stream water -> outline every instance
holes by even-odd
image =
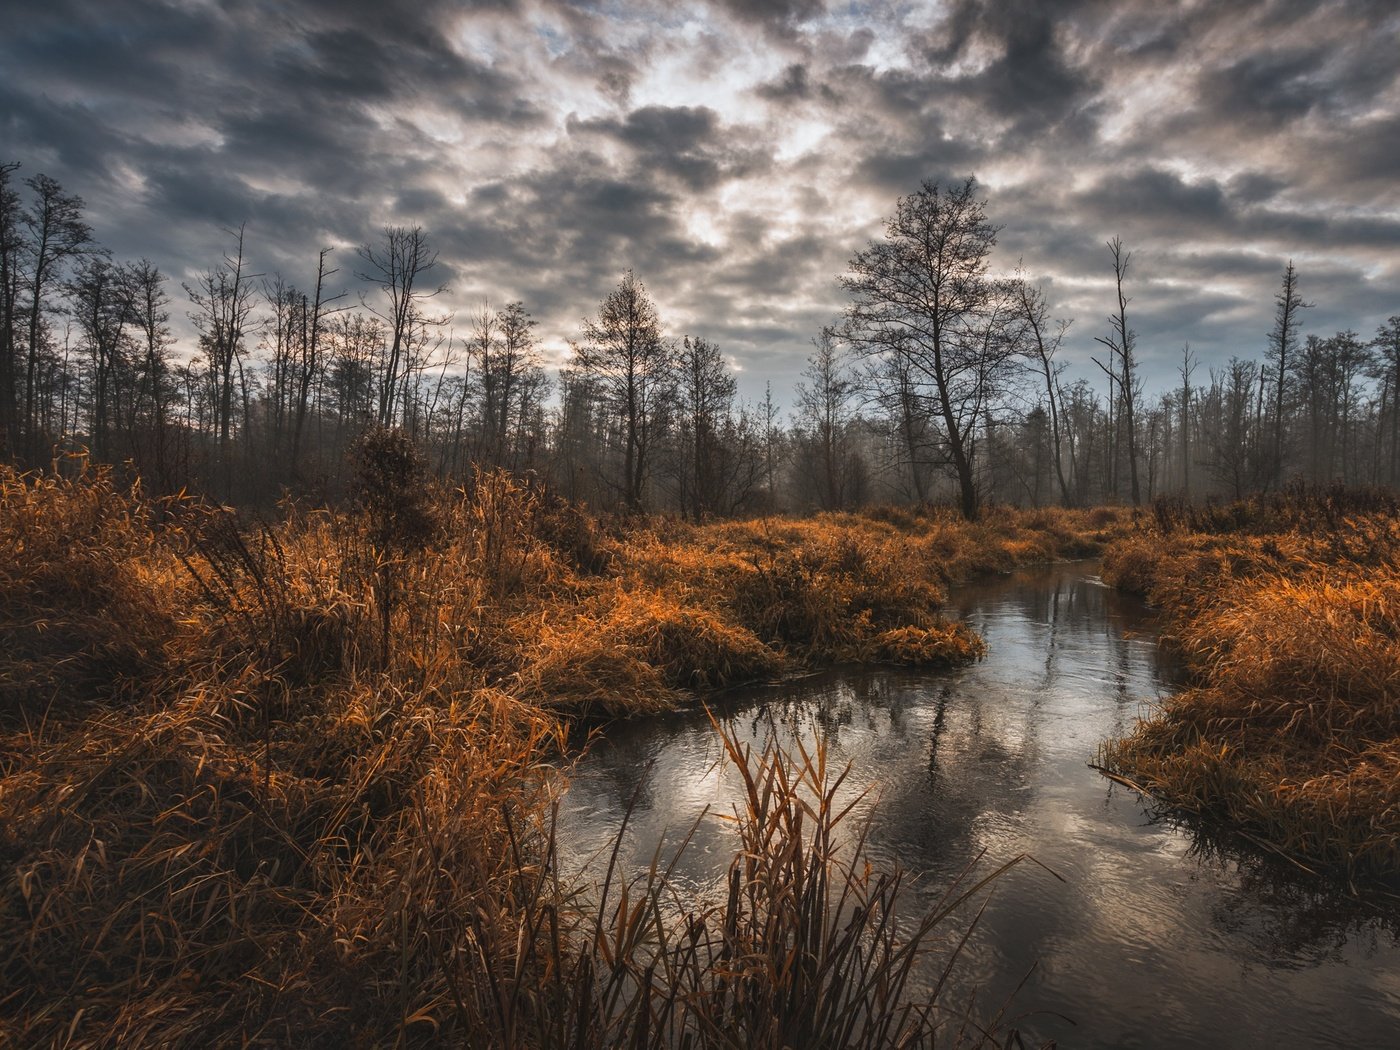
[[[945,992],[957,1003],[975,994],[978,1016],[991,1016],[1006,1002],[1023,1033],[1067,1047],[1127,1048],[1397,1046],[1400,1037],[1400,915],[1292,880],[1257,860],[1212,848],[1187,829],[1153,818],[1139,798],[1088,768],[1101,741],[1127,731],[1146,706],[1178,685],[1178,670],[1158,652],[1149,609],[1102,586],[1088,562],[1052,566],[956,588],[948,611],[964,618],[989,644],[985,660],[955,671],[847,670],[727,696],[716,711],[741,738],[760,743],[767,733],[825,739],[833,766],[852,765],[848,789],[869,824],[869,851],[876,864],[897,863],[918,878],[905,903],[911,922],[974,860],[982,872],[1025,852],[1046,867],[1021,863],[996,881]],[[560,825],[566,858],[600,868],[630,798],[638,799],[620,857],[634,872],[683,835],[702,812],[729,813],[740,797],[737,778],[720,760],[722,748],[704,713],[688,713],[611,726],[579,763],[562,806]],[[733,855],[733,832],[712,814],[702,819],[677,875],[700,895],[716,890]],[[971,923],[976,909],[965,909],[945,931],[951,942]]]

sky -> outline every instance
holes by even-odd
[[[583,319],[631,268],[653,296],[667,331],[715,340],[739,371],[742,395],[759,398],[767,381],[786,404],[819,328],[838,319],[846,298],[837,279],[905,193],[975,174],[1000,231],[992,268],[1024,271],[1045,286],[1054,317],[1073,320],[1063,351],[1075,374],[1101,378],[1090,361],[1114,304],[1106,239],[1120,236],[1131,253],[1129,314],[1149,390],[1169,385],[1187,341],[1205,366],[1263,354],[1281,272],[1290,257],[1300,270],[1305,332],[1373,331],[1400,308],[1400,3],[1284,0],[1024,0],[932,3],[721,0],[705,3],[394,0],[8,0],[0,34],[0,159],[21,161],[21,177],[44,171],[84,198],[97,236],[120,259],[147,257],[171,275],[178,319],[186,309],[178,284],[215,264],[230,241],[222,230],[245,222],[252,265],[307,287],[325,246],[354,294],[355,246],[376,239],[385,225],[421,225],[439,254],[437,307],[463,332],[482,303],[525,302],[551,360],[562,360]]]

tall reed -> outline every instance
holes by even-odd
[[[675,880],[692,835],[667,858],[658,851],[645,871],[630,877],[618,859],[629,828],[625,818],[613,841],[600,886],[590,893],[571,892],[560,878],[553,823],[537,830],[537,862],[516,868],[515,925],[504,924],[517,950],[502,952],[499,941],[460,956],[462,972],[453,984],[489,991],[470,1010],[462,1003],[463,1024],[490,1016],[485,1046],[760,1048],[970,1047],[1023,1045],[1016,1027],[976,1017],[967,1003],[948,1002],[943,986],[975,918],[962,911],[1023,856],[980,876],[970,869],[946,888],[941,900],[921,916],[905,916],[904,872],[874,870],[865,854],[865,826],[847,830],[861,799],[841,800],[847,772],[830,769],[824,744],[782,746],[773,732],[756,752],[716,721],[727,761],[743,782],[743,805],[727,817],[734,829],[736,849],[721,894],[698,902],[693,887]],[[965,928],[961,940],[947,928],[955,922]]]

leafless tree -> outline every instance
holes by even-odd
[[[1050,430],[1051,457],[1062,501],[1067,506],[1073,504],[1064,468],[1060,419],[1062,395],[1059,382],[1065,366],[1055,359],[1070,324],[1066,320],[1050,321],[1044,290],[1018,277],[1012,287],[1025,331],[1027,351],[1044,385]]]
[[[517,469],[525,450],[519,448],[520,440],[546,386],[540,354],[533,333],[537,323],[521,302],[515,301],[498,311],[485,304],[475,317],[473,334],[468,343],[468,368],[471,380],[469,388],[476,394],[477,428],[474,459],[484,465]]]
[[[717,345],[704,338],[686,336],[678,356],[678,414],[676,422],[678,501],[683,512],[697,520],[719,511],[723,503],[729,467],[726,444],[726,431],[732,424],[733,403],[737,392],[737,381]]]
[[[843,331],[855,347],[868,354],[907,353],[914,375],[927,392],[958,487],[961,513],[973,519],[979,511],[972,445],[984,408],[995,391],[1011,354],[1003,337],[1005,317],[995,315],[993,282],[986,275],[998,228],[988,220],[973,177],[948,188],[926,181],[916,193],[898,199],[895,214],[886,221],[884,238],[854,255],[842,283],[852,296]]]
[[[11,162],[0,164],[0,455],[17,451],[20,439],[19,398],[19,348],[20,344],[22,251],[25,245],[22,230],[21,198],[10,184],[11,177],[20,164]]]
[[[204,272],[194,285],[185,284],[184,288],[194,308],[189,315],[200,335],[200,343],[207,357],[211,384],[215,434],[226,494],[232,484],[231,443],[235,374],[243,386],[243,358],[247,350],[245,343],[256,302],[256,281],[262,274],[248,274],[245,256],[245,225],[224,232],[234,240],[233,250],[224,255],[221,264]]]
[[[1274,393],[1272,437],[1269,470],[1269,483],[1276,487],[1282,482],[1284,463],[1284,439],[1288,378],[1297,348],[1301,311],[1314,305],[1304,301],[1298,291],[1298,276],[1291,258],[1285,268],[1280,289],[1275,299],[1276,304],[1275,323],[1268,336],[1267,360],[1272,372]]]
[[[440,327],[446,324],[447,318],[428,318],[423,312],[422,303],[447,290],[442,284],[425,291],[423,287],[424,275],[437,265],[438,253],[431,249],[421,227],[386,226],[379,245],[366,243],[356,250],[365,267],[356,274],[359,278],[381,288],[383,306],[364,305],[386,323],[390,341],[379,378],[378,417],[381,426],[391,426],[407,370],[406,361],[416,329],[429,324]]]
[[[330,296],[325,281],[337,273],[338,269],[327,269],[327,258],[332,249],[324,247],[319,253],[314,291],[310,301],[303,295],[300,313],[301,329],[297,343],[298,353],[294,362],[293,386],[294,404],[293,432],[290,464],[292,475],[296,476],[300,466],[302,449],[312,387],[325,368],[324,341],[328,320],[343,309],[334,305],[346,296],[344,291]]]
[[[142,259],[125,265],[123,282],[127,320],[133,329],[137,348],[142,360],[142,374],[137,393],[137,411],[146,415],[149,421],[147,431],[149,459],[162,488],[173,488],[168,452],[169,439],[167,374],[169,369],[168,357],[174,338],[170,327],[169,298],[165,291],[165,279],[157,267],[148,260]]]
[[[1392,482],[1400,480],[1400,315],[1391,315],[1385,324],[1379,326],[1371,345],[1375,355],[1375,377],[1382,382],[1381,415],[1388,418],[1389,427],[1388,439],[1383,442],[1386,447],[1389,466],[1386,479]]]
[[[1180,414],[1179,429],[1182,451],[1182,493],[1189,498],[1191,491],[1190,471],[1191,463],[1191,409],[1193,393],[1192,376],[1197,363],[1188,341],[1184,346],[1182,360],[1177,371],[1182,384],[1179,391],[1178,410]]]
[[[829,510],[843,509],[847,504],[851,478],[850,426],[852,421],[852,404],[857,392],[856,382],[845,362],[837,335],[828,327],[813,341],[814,351],[809,357],[796,391],[798,440],[806,453],[805,459],[821,508]]]
[[[92,452],[100,459],[106,459],[111,453],[110,444],[113,402],[118,393],[119,374],[124,367],[123,348],[125,324],[129,314],[124,294],[121,268],[113,264],[105,255],[91,254],[77,266],[66,286],[71,311],[91,361],[91,402],[89,414],[89,433]]]
[[[81,197],[64,193],[58,182],[43,173],[24,181],[34,194],[30,207],[21,211],[21,221],[27,232],[26,242],[18,254],[28,264],[23,283],[28,299],[27,343],[23,421],[28,455],[32,460],[37,453],[40,438],[38,392],[39,364],[46,337],[44,313],[50,308],[49,297],[66,263],[88,252],[93,246],[91,227],[82,218],[84,203]]]
[[[621,489],[624,505],[633,512],[644,509],[652,455],[658,435],[659,419],[675,388],[675,349],[663,337],[657,310],[642,284],[630,270],[600,304],[597,317],[583,320],[583,338],[573,346],[577,368],[597,383],[598,388],[623,428],[623,478]]]
[[[1095,339],[1109,349],[1112,364],[1110,374],[1117,387],[1116,409],[1119,425],[1125,433],[1127,460],[1130,483],[1130,498],[1134,506],[1140,505],[1141,499],[1138,472],[1138,444],[1135,410],[1139,395],[1136,367],[1136,334],[1127,323],[1126,308],[1131,299],[1125,294],[1124,283],[1128,274],[1132,253],[1124,249],[1121,239],[1116,236],[1106,243],[1112,259],[1115,280],[1116,310],[1109,316],[1110,335]]]

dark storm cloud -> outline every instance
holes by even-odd
[[[1162,224],[1167,227],[1198,227],[1205,225],[1218,228],[1222,223],[1234,225],[1234,212],[1222,187],[1215,180],[1207,179],[1190,184],[1174,173],[1150,167],[1145,167],[1127,174],[1110,173],[1077,197],[1081,208],[1096,208],[1110,223],[1132,218],[1139,223]]]
[[[687,272],[709,272],[717,253],[687,236],[676,213],[683,198],[660,187],[609,176],[602,158],[586,153],[574,153],[571,164],[559,170],[538,173],[513,183],[488,185],[472,195],[461,218],[444,212],[441,222],[432,224],[445,253],[466,260],[491,259],[494,273],[488,283],[474,273],[470,290],[479,297],[524,299],[539,315],[554,319],[556,338],[576,336],[579,320],[614,286],[625,269],[634,269],[661,302]]]
[[[634,175],[640,182],[659,174],[668,174],[681,181],[693,192],[711,188],[723,180],[753,174],[766,165],[767,157],[763,151],[743,147],[733,142],[733,130],[723,128],[716,113],[705,107],[679,107],[647,106],[628,113],[625,119],[570,120],[566,126],[571,136],[601,135],[626,144],[635,154]]]
[[[216,262],[231,229],[245,222],[257,267],[304,281],[319,249],[332,243],[349,282],[354,247],[390,223],[421,224],[441,252],[445,310],[521,297],[542,321],[540,336],[558,348],[628,267],[644,279],[675,328],[711,335],[739,360],[749,396],[770,376],[784,394],[802,365],[811,335],[842,309],[836,277],[895,202],[925,179],[981,178],[1001,234],[995,263],[1044,276],[1057,315],[1078,317],[1069,353],[1085,367],[1109,304],[1106,239],[1119,234],[1135,252],[1133,298],[1149,380],[1166,375],[1186,338],[1206,356],[1259,355],[1281,266],[1296,256],[1313,309],[1307,324],[1365,329],[1400,308],[1400,61],[1394,53],[1400,18],[1392,3],[1289,1],[1183,6],[1146,0],[909,4],[728,0],[684,8],[654,0],[615,5],[549,0],[316,0],[230,4],[175,0],[58,0],[19,3],[0,42],[0,139],[7,154],[86,197],[97,233],[120,255],[145,255],[179,278]]]
[[[960,90],[979,100],[988,110],[1026,129],[1058,124],[1070,116],[1093,95],[1092,71],[1074,66],[1065,57],[1062,37],[1057,31],[1066,16],[1085,5],[1079,2],[1023,0],[992,4],[960,0],[947,21],[947,42],[934,48],[935,65],[959,58],[978,44],[990,46],[996,55],[984,69],[971,76],[952,81]]]
[[[1314,113],[1333,118],[1358,106],[1367,105],[1396,79],[1395,37],[1361,35],[1341,49],[1328,42],[1269,48],[1243,56],[1219,69],[1204,71],[1198,85],[1199,96],[1210,101],[1213,115],[1221,118],[1278,128]]]
[[[1199,92],[1212,99],[1216,113],[1233,119],[1277,126],[1290,122],[1307,114],[1322,102],[1318,90],[1311,81],[1319,73],[1329,54],[1326,48],[1314,47],[1248,55],[1222,69],[1209,72],[1202,77]]]
[[[741,23],[760,27],[769,34],[780,39],[793,39],[800,24],[825,12],[825,4],[820,0],[718,0],[717,8],[728,13]]]
[[[1379,191],[1394,201],[1400,192],[1400,114],[1388,114],[1383,116],[1352,122],[1333,131],[1330,137],[1332,148],[1318,158],[1320,171],[1325,178],[1339,184],[1363,187],[1368,192]]]
[[[801,63],[793,63],[786,68],[780,78],[762,85],[756,89],[759,96],[771,102],[784,103],[809,100],[813,95],[813,89],[806,66]],[[828,98],[835,98],[828,87]]]
[[[942,183],[958,182],[976,169],[978,161],[985,157],[985,151],[975,144],[946,136],[935,126],[930,126],[926,137],[911,150],[904,150],[901,143],[887,150],[880,150],[860,162],[857,171],[862,181],[894,196],[916,189],[924,179]]]

